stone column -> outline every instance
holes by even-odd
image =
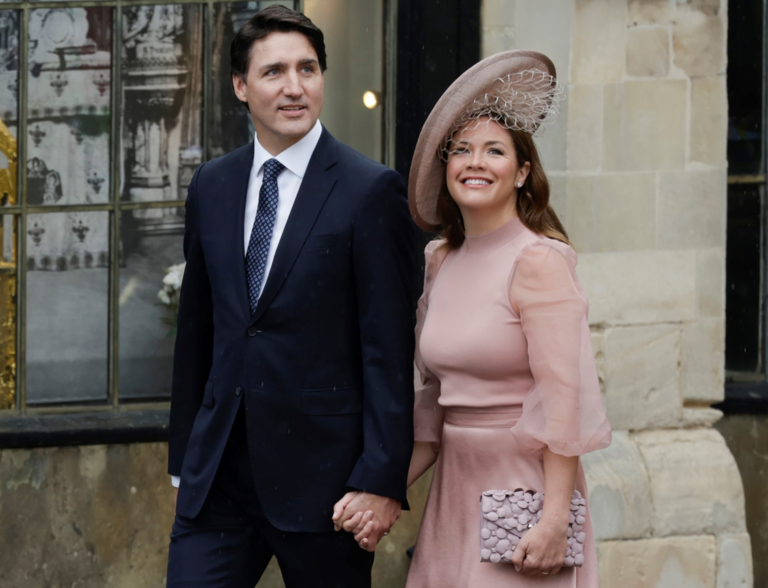
[[[613,588],[752,587],[750,540],[745,527],[743,484],[732,454],[712,425],[723,415],[712,407],[724,394],[724,327],[726,183],[726,2],[719,0],[672,2],[660,0],[485,0],[483,8],[483,51],[487,55],[515,47],[540,51],[552,58],[568,94],[559,122],[537,141],[552,185],[552,202],[580,256],[578,273],[590,301],[590,322],[606,408],[615,433],[611,448],[584,457],[600,561],[601,585]]]

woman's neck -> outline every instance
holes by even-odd
[[[465,235],[471,237],[483,235],[491,232],[505,225],[514,219],[518,217],[516,207],[506,207],[502,210],[462,210]]]

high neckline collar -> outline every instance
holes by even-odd
[[[468,253],[474,254],[492,250],[497,248],[512,240],[523,230],[524,226],[519,217],[515,217],[504,225],[490,232],[476,236],[466,236],[464,245]]]

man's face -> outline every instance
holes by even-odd
[[[264,38],[254,42],[251,48],[251,57],[246,79],[233,75],[233,82],[236,95],[240,100],[248,103],[260,144],[271,153],[275,155],[297,142],[313,128],[322,110],[324,80],[316,53],[306,36],[297,32],[273,32]]]

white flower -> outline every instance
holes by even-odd
[[[182,263],[171,266],[166,269],[166,274],[162,280],[166,290],[170,293],[180,290],[186,263]]]
[[[163,289],[158,292],[158,297],[160,301],[164,304],[168,305],[171,302],[168,294],[165,289]]]

